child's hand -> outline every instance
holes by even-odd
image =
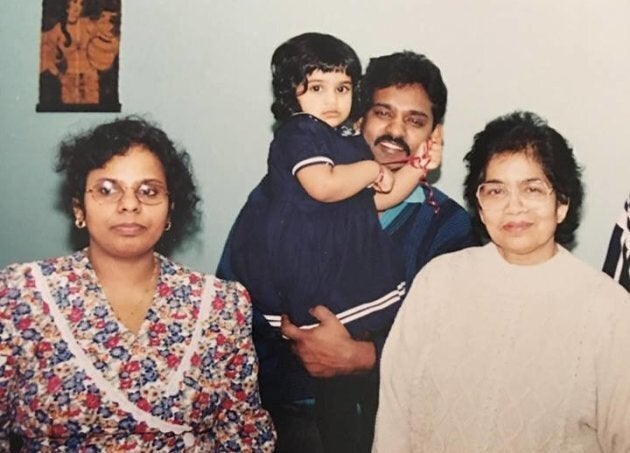
[[[429,140],[422,142],[414,154],[409,159],[409,164],[413,167],[418,169],[423,174],[419,177],[422,181],[426,177],[428,172],[429,172],[428,167],[431,161],[431,157],[429,154]]]
[[[443,141],[441,137],[436,138],[438,139],[430,139],[430,145],[428,153],[429,158],[429,162],[427,166],[427,170],[431,171],[437,169],[441,165],[442,159],[443,145]]]
[[[381,172],[382,172],[379,176],[378,180],[373,183],[373,187],[377,192],[382,193],[388,193],[392,190],[394,182],[394,176],[391,170],[381,164]]]
[[[414,167],[423,170],[424,175],[426,176],[428,165],[430,164],[431,158],[429,154],[428,145],[428,141],[423,141],[410,159],[409,164]]]

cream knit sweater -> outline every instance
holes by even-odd
[[[607,276],[587,266],[562,248],[547,262],[534,266],[511,265],[502,258],[492,243],[439,257],[427,265],[416,278],[391,330],[382,356],[380,400],[373,451],[382,453],[415,452],[630,452],[630,296]]]

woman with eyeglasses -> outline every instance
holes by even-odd
[[[436,258],[418,274],[389,334],[381,361],[381,384],[374,452],[621,452],[630,451],[630,296],[607,276],[581,262],[565,248],[573,241],[583,197],[581,174],[572,151],[563,137],[535,114],[518,112],[492,120],[475,138],[472,149],[465,157],[468,169],[465,185],[465,198],[485,228],[490,243]]]
[[[245,289],[239,284],[190,270],[159,253],[169,250],[194,228],[199,200],[190,170],[188,153],[178,150],[164,132],[141,118],[131,117],[109,122],[61,143],[57,169],[64,176],[63,197],[78,230],[83,233],[86,247],[68,256],[9,266],[0,272],[0,451],[9,451],[9,436],[20,438],[25,451],[170,451],[273,451],[275,436],[269,416],[260,406],[256,377],[257,363],[251,337],[251,307]]]

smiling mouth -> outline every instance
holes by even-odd
[[[395,155],[401,153],[407,155],[405,148],[397,144],[389,142],[382,141],[376,145],[378,146],[383,153],[390,155]]]
[[[525,231],[532,226],[532,223],[528,222],[510,222],[506,224],[501,228],[509,232],[513,232],[516,233]]]

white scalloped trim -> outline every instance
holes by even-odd
[[[151,428],[164,432],[172,432],[176,434],[181,434],[188,431],[192,431],[192,427],[184,424],[180,425],[173,424],[156,417],[140,409],[127,398],[125,394],[115,387],[97,370],[81,348],[72,334],[70,327],[60,310],[48,287],[47,282],[38,265],[35,263],[31,268],[37,287],[42,294],[43,301],[48,302],[50,312],[62,337],[67,344],[70,351],[74,356],[75,363],[84,370],[86,374],[106,397],[118,404],[120,408],[132,415],[137,421],[146,423]],[[200,312],[199,319],[203,319]]]

